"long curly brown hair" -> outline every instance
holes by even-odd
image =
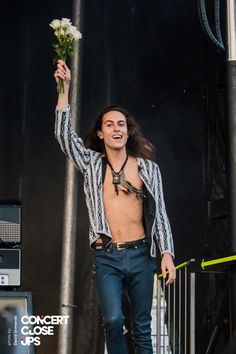
[[[105,149],[103,140],[98,137],[97,132],[101,129],[103,116],[107,113],[111,111],[117,111],[123,114],[126,119],[128,132],[129,136],[126,145],[126,151],[129,156],[145,158],[151,160],[155,160],[156,151],[154,145],[144,137],[142,133],[139,125],[128,111],[118,106],[109,106],[102,111],[97,117],[92,124],[91,128],[85,137],[84,142],[86,147],[98,152],[105,153]]]

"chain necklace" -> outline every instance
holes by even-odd
[[[125,160],[123,164],[118,172],[115,171],[111,164],[109,160],[107,158],[107,162],[111,169],[112,175],[112,182],[114,185],[115,191],[118,196],[119,190],[118,186],[121,182],[121,175],[124,168],[128,160],[128,155],[127,155]]]
[[[142,189],[139,189],[133,186],[125,177],[124,171],[123,171],[126,164],[128,160],[128,154],[119,172],[114,171],[114,170],[109,160],[107,158],[107,162],[111,169],[112,175],[112,182],[114,185],[115,191],[117,195],[119,194],[119,190],[120,190],[126,194],[128,195],[131,193],[135,193],[137,198],[137,199],[141,200],[145,197],[146,197],[143,192]],[[120,189],[118,186],[118,185],[122,185],[124,188]]]

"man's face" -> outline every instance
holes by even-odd
[[[103,115],[101,130],[97,132],[99,137],[104,140],[105,149],[109,149],[120,150],[124,149],[128,138],[128,134],[126,118],[121,112],[117,111],[110,111]]]

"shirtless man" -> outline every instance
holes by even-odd
[[[160,171],[156,163],[152,162],[153,146],[142,135],[137,124],[127,111],[119,107],[108,107],[98,116],[84,143],[70,127],[70,109],[68,99],[68,95],[71,76],[70,71],[64,62],[59,60],[54,76],[57,81],[60,77],[64,82],[64,94],[59,94],[56,113],[55,135],[60,144],[62,149],[84,176],[84,188],[89,215],[90,225],[89,239],[96,270],[96,284],[103,314],[106,332],[106,343],[109,354],[128,354],[128,350],[124,335],[124,317],[122,309],[122,295],[125,291],[131,302],[132,332],[136,354],[152,354],[151,331],[150,326],[153,289],[153,278],[156,266],[155,261],[156,254],[158,247],[162,256],[161,267],[167,286],[175,280],[175,268],[173,262],[173,244],[171,230],[165,208]]]

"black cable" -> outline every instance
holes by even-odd
[[[216,36],[218,40],[221,44],[224,48],[224,46],[221,33],[220,18],[220,0],[215,0],[215,26]]]
[[[199,7],[199,11],[200,21],[203,29],[206,34],[210,40],[220,51],[224,52],[225,50],[225,48],[223,44],[219,42],[212,32],[208,21],[206,10],[205,0],[199,0],[198,3]]]

